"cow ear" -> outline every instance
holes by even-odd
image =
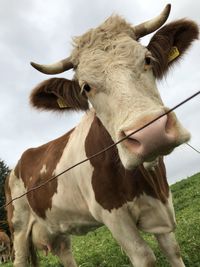
[[[33,106],[39,109],[46,110],[58,111],[75,110],[87,110],[89,107],[86,95],[85,96],[84,91],[81,95],[81,90],[77,81],[75,80],[69,80],[62,78],[52,78],[47,80],[46,80],[39,84],[32,92],[30,97],[30,101]]]
[[[196,23],[189,20],[183,19],[171,23],[166,25],[156,32],[150,41],[147,48],[152,54],[155,59],[156,60],[152,62],[153,66],[154,75],[158,78],[162,78],[173,64],[179,60],[195,39],[198,39],[199,29]]]

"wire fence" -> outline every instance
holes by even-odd
[[[50,178],[38,185],[33,187],[22,194],[14,198],[10,201],[5,204],[6,205],[0,206],[0,210],[5,208],[12,203],[18,199],[22,198],[23,197],[31,192],[35,191],[56,179],[60,176],[74,168],[90,160],[95,157],[96,157],[112,148],[116,146],[120,143],[127,139],[132,135],[142,130],[161,118],[167,115],[181,106],[185,104],[191,100],[196,97],[200,94],[200,91],[197,92],[184,100],[166,112],[147,123],[141,127],[134,131],[128,135],[122,138],[116,142],[104,149],[91,156],[86,158],[79,162],[64,170],[58,174]],[[187,145],[197,152],[198,153],[200,153],[200,151],[194,148],[194,147],[187,143]]]

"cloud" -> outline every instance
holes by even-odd
[[[95,27],[110,15],[114,13],[119,13],[132,23],[137,24],[158,14],[168,1],[156,1],[108,0],[78,0],[70,1],[60,0],[56,1],[50,0],[32,0],[28,1],[24,0],[15,1],[9,0],[1,0],[0,19],[0,36],[1,40],[0,47],[0,53],[1,63],[0,67],[1,79],[0,93],[1,105],[0,120],[1,124],[0,143],[0,157],[13,167],[24,150],[31,146],[37,146],[59,136],[75,125],[80,118],[82,114],[68,114],[61,116],[49,113],[39,113],[30,108],[28,103],[30,91],[35,85],[47,77],[31,68],[29,64],[31,60],[47,63],[68,56],[71,50],[71,36],[83,34],[88,28]],[[196,42],[179,65],[174,68],[165,80],[159,82],[160,91],[165,103],[170,107],[199,89],[200,74],[199,69],[199,61],[200,55],[199,42]],[[170,182],[199,170],[199,158],[189,147],[181,147],[166,159]],[[177,110],[178,116],[186,127],[191,131],[192,135],[191,143],[200,149],[200,140],[199,136],[200,130],[200,118],[199,97]],[[199,14],[200,2],[194,0],[188,1],[172,0],[172,10],[169,20],[178,19],[182,17],[188,17],[200,23]],[[143,43],[148,43],[150,36],[144,38]],[[72,77],[72,72],[65,74],[65,77]]]

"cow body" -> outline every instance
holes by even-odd
[[[169,110],[164,106],[156,86],[155,79],[163,76],[170,64],[167,51],[171,51],[172,46],[176,45],[182,54],[199,33],[196,24],[190,21],[180,21],[161,28],[155,35],[146,49],[138,41],[139,37],[150,31],[148,27],[155,29],[155,21],[134,28],[118,16],[110,18],[99,27],[91,30],[84,35],[76,39],[74,49],[71,55],[70,62],[66,60],[56,64],[56,72],[62,66],[69,69],[73,66],[75,71],[75,76],[73,81],[59,78],[49,79],[35,88],[31,96],[31,103],[37,108],[67,111],[71,109],[87,110],[80,123],[68,133],[59,138],[37,148],[29,149],[23,154],[16,167],[11,173],[6,185],[6,199],[14,198],[88,157],[89,160],[54,179],[44,187],[39,188],[14,202],[12,209],[8,210],[8,216],[11,221],[14,242],[15,256],[14,267],[26,267],[29,256],[28,242],[33,243],[35,247],[57,254],[64,266],[75,267],[76,264],[71,253],[70,240],[70,234],[83,234],[102,225],[106,225],[128,256],[135,267],[155,266],[155,257],[152,251],[140,236],[138,229],[154,234],[172,267],[184,267],[173,231],[175,227],[175,219],[170,190],[167,182],[163,156],[170,153],[175,147],[189,140],[189,133],[181,125],[173,112],[164,116],[151,125],[139,132],[131,134],[137,129]],[[95,157],[89,158],[94,154],[106,148],[123,137],[128,137],[124,141]],[[53,68],[34,64],[39,70],[47,69],[50,74]],[[37,265],[35,258],[34,250],[31,250],[33,266]],[[89,109],[88,99],[94,108]],[[163,13],[169,13],[168,7]],[[163,15],[156,20],[162,20]]]
[[[0,231],[0,264],[2,264],[8,262],[10,259],[11,261],[11,246],[10,239],[6,233],[2,231]]]
[[[83,234],[104,224],[110,229],[117,240],[121,235],[122,227],[125,231],[123,239],[119,241],[121,245],[126,241],[127,236],[133,236],[133,243],[137,228],[155,234],[162,234],[172,232],[175,226],[175,220],[170,191],[167,183],[165,169],[162,158],[148,167],[141,166],[131,171],[127,171],[120,162],[116,147],[115,148],[84,164],[61,176],[46,187],[41,188],[27,195],[28,201],[23,199],[16,202],[14,215],[12,221],[14,225],[20,225],[26,237],[32,230],[33,242],[37,248],[59,255],[66,267],[69,260],[66,255],[72,259],[67,252],[70,248],[69,234]],[[12,194],[13,198],[19,195],[19,191],[23,192],[38,184],[53,175],[57,175],[62,171],[105,147],[112,144],[112,140],[92,109],[85,115],[80,124],[66,135],[41,147],[29,150],[24,153],[16,168],[11,174],[9,183],[13,189]],[[60,158],[55,162],[54,158],[57,154],[58,146],[59,148]],[[62,253],[59,247],[63,243],[64,249]],[[36,156],[38,160],[35,166],[33,160]],[[47,152],[50,157],[45,163]],[[17,187],[13,188],[12,184],[18,183]],[[22,243],[23,234],[18,242]],[[62,242],[55,241],[63,238]],[[141,243],[138,248],[143,249]]]

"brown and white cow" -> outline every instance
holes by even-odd
[[[31,95],[31,102],[34,107],[41,109],[59,111],[82,110],[86,111],[80,123],[68,133],[59,138],[39,147],[30,149],[24,152],[15,169],[11,173],[8,185],[12,198],[16,197],[80,161],[90,156],[112,144],[168,110],[163,103],[156,86],[156,79],[162,78],[173,64],[181,57],[194,40],[198,38],[198,26],[192,21],[183,19],[173,22],[162,27],[170,12],[170,5],[167,5],[159,16],[151,20],[136,26],[132,26],[119,16],[111,16],[102,24],[98,27],[90,30],[83,35],[74,39],[74,48],[69,58],[63,60],[52,65],[42,65],[31,63],[36,69],[48,74],[55,74],[73,68],[75,73],[73,80],[69,80],[62,78],[54,78],[44,81],[35,88]],[[181,257],[178,245],[173,232],[176,225],[171,195],[166,177],[163,155],[169,154],[174,148],[189,140],[190,135],[182,126],[174,113],[170,113],[143,130],[131,136],[124,142],[62,175],[45,186],[14,202],[12,220],[14,236],[15,267],[23,267],[27,266],[29,251],[28,241],[32,239],[36,246],[50,250],[60,257],[61,262],[68,267],[73,267],[77,266],[71,253],[70,244],[70,235],[84,233],[105,224],[111,232],[113,236],[126,253],[135,267],[146,267],[155,266],[155,257],[152,251],[140,236],[138,229],[151,233],[155,235],[161,248],[173,267],[181,267],[185,266]],[[146,48],[139,43],[140,38],[158,29]]]
[[[2,264],[8,262],[10,259],[11,261],[11,244],[10,239],[6,233],[4,231],[0,230],[0,264]]]

